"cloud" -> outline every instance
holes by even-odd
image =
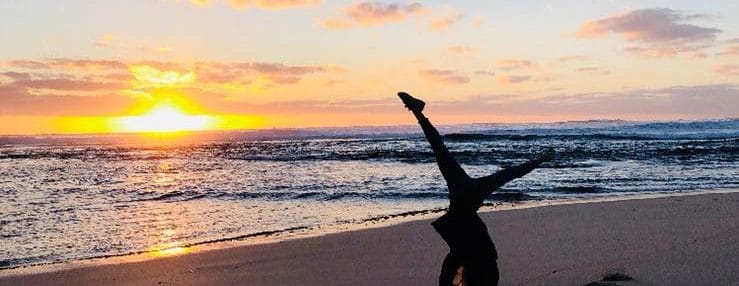
[[[0,85],[0,115],[31,115],[54,116],[64,115],[67,116],[92,116],[116,114],[124,111],[136,102],[133,98],[122,96],[115,94],[100,94],[92,96],[74,96],[43,93],[29,93],[22,89],[16,87],[5,85]]]
[[[465,84],[469,82],[470,78],[464,75],[462,75],[453,70],[435,69],[429,69],[425,70],[419,71],[419,75],[425,80],[432,83],[455,84]]]
[[[484,70],[478,70],[474,72],[475,75],[482,76],[495,76],[496,74],[495,72]]]
[[[558,58],[558,61],[564,63],[569,62],[584,61],[589,59],[589,57],[581,55],[570,55],[566,56],[563,56]]]
[[[118,43],[118,38],[111,34],[104,34],[104,35],[97,39],[94,43],[95,46],[102,47],[109,47]]]
[[[21,72],[7,71],[9,72],[4,72],[0,73],[0,75],[4,76],[12,80],[30,80],[33,76],[29,73]]]
[[[344,84],[347,82],[344,80],[339,80],[333,79],[325,82],[324,85],[328,86],[332,86]]]
[[[225,4],[233,9],[242,10],[251,7],[255,7],[263,9],[283,9],[314,5],[319,4],[323,1],[319,0],[224,0]],[[209,6],[217,1],[211,0],[190,0],[189,2],[198,6]]]
[[[497,62],[496,65],[499,68],[506,71],[516,70],[529,69],[536,68],[537,66],[535,63],[528,60],[514,59],[510,59],[508,60],[502,60]]]
[[[454,10],[448,10],[442,14],[435,16],[428,20],[427,25],[432,31],[442,31],[446,30],[458,22],[463,18],[462,14]]]
[[[427,8],[419,2],[409,2],[405,3],[393,2],[371,1],[359,1],[344,8],[341,16],[324,19],[319,22],[320,26],[326,29],[333,30],[343,30],[352,28],[356,26],[365,27],[372,27],[401,22],[409,19],[413,17],[423,18],[426,22],[426,26],[433,31],[442,31],[448,29],[462,19],[463,15],[452,8],[448,8],[442,11],[435,12]]]
[[[583,67],[580,67],[575,69],[576,72],[583,73],[606,75],[610,74],[610,72],[601,67],[591,66],[587,66]]]
[[[96,70],[119,69],[127,69],[127,65],[121,61],[113,60],[78,59],[64,58],[54,58],[41,61],[27,60],[11,60],[6,62],[5,64],[11,67],[18,68],[36,70],[42,70],[46,69],[63,71],[64,70]]]
[[[476,52],[476,49],[472,47],[468,46],[460,45],[451,45],[453,46],[448,46],[444,48],[444,51],[449,53],[458,54],[472,54]]]
[[[417,2],[406,4],[374,2],[359,2],[349,6],[345,10],[345,15],[357,23],[364,26],[373,26],[402,21],[411,16],[420,14],[424,9],[423,5]]]
[[[625,50],[647,57],[667,57],[686,52],[692,52],[709,47],[721,30],[685,23],[692,20],[708,18],[708,16],[700,14],[687,14],[679,11],[663,8],[646,9],[634,10],[587,22],[581,25],[575,34],[578,39],[590,39],[605,38],[612,34],[616,34],[632,44]]]
[[[13,81],[12,85],[19,88],[39,90],[40,89],[58,90],[67,91],[86,91],[109,90],[114,90],[127,87],[124,83],[111,81],[112,82],[103,82],[96,80],[75,79],[55,78],[53,79],[26,79]]]
[[[348,21],[349,20],[337,19],[327,19],[320,22],[320,26],[326,29],[335,30],[342,30],[351,29],[353,26],[352,22]]]
[[[528,75],[503,75],[498,77],[498,82],[504,84],[515,84],[524,82],[528,81],[532,79],[532,77]]]
[[[39,106],[39,110],[47,110],[51,114],[84,115],[97,114],[94,105],[85,105],[89,111],[73,106],[74,102],[89,104],[109,101],[113,104],[133,102],[133,100],[148,99],[182,93],[195,97],[204,94],[213,96],[205,100],[216,100],[230,96],[256,90],[263,90],[284,85],[294,84],[311,75],[318,74],[339,74],[345,71],[337,66],[306,65],[289,65],[278,63],[252,62],[223,62],[209,61],[186,63],[159,61],[131,61],[87,59],[52,58],[41,60],[11,60],[0,63],[4,69],[0,74],[0,104],[10,104],[3,107],[1,112],[19,114],[37,114],[33,108],[34,104],[60,104],[57,111],[51,111]],[[121,110],[126,106],[117,106],[105,110]],[[20,107],[16,111],[13,106]],[[186,91],[194,92],[189,95]]]
[[[538,120],[543,121],[607,119],[666,120],[670,119],[719,118],[736,117],[735,106],[739,105],[739,88],[735,85],[703,85],[701,86],[680,86],[652,89],[638,89],[619,92],[587,93],[563,93],[537,94],[537,96],[526,96],[506,94],[479,94],[457,97],[453,100],[427,100],[427,106],[433,106],[436,119],[450,114],[454,117],[475,115],[477,122],[484,121],[495,122],[503,118],[510,120]],[[242,102],[224,102],[222,106],[215,106],[211,108],[228,110],[232,112],[273,113],[277,110],[283,113],[300,114],[354,114],[358,113],[373,114],[381,114],[383,118],[391,117],[402,113],[402,106],[397,104],[393,97],[374,99],[312,100],[258,104]]]
[[[213,1],[211,0],[189,0],[189,2],[195,5],[202,6],[207,6],[211,5]]]
[[[713,71],[719,74],[727,76],[739,76],[739,65],[731,64],[722,64],[724,65],[719,65],[715,67],[714,67]]]
[[[482,28],[485,23],[485,17],[481,15],[476,15],[476,16],[472,18],[471,23],[472,27],[477,28]]]
[[[461,110],[469,114],[493,114],[531,117],[554,118],[559,120],[592,119],[637,119],[641,120],[736,117],[735,106],[739,106],[739,86],[726,84],[720,85],[680,86],[652,89],[637,89],[618,92],[588,93],[563,93],[534,96],[536,97],[501,95],[479,95],[441,105],[435,102],[427,102],[427,105],[435,105],[435,110],[441,113],[450,113]]]
[[[729,56],[739,56],[739,38],[733,38],[735,39],[727,40],[725,44],[724,48],[722,52],[718,53],[718,55]]]

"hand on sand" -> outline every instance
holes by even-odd
[[[425,102],[413,97],[407,93],[405,92],[398,92],[398,96],[403,102],[406,108],[407,108],[411,111],[416,112],[420,112],[424,109],[425,105]]]
[[[553,160],[555,157],[555,153],[554,149],[550,148],[548,148],[540,155],[539,159],[541,162],[545,162]]]

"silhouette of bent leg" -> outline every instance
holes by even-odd
[[[549,156],[554,156],[548,152],[552,152],[553,151],[549,151],[538,158],[526,162],[522,164],[506,168],[491,175],[474,179],[476,183],[478,195],[483,199],[496,190],[512,180],[522,177],[535,169],[544,162],[549,160]]]

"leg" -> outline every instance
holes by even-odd
[[[510,181],[523,176],[532,171],[544,162],[552,160],[554,157],[554,152],[552,149],[548,149],[537,158],[526,162],[522,164],[506,168],[491,175],[475,179],[477,187],[477,191],[483,200],[488,195]]]
[[[474,185],[472,180],[453,157],[443,142],[441,137],[438,132],[427,118],[423,115],[422,111],[425,103],[407,94],[401,92],[398,95],[403,101],[407,108],[411,110],[417,119],[435,155],[438,166],[448,186],[450,203],[450,210],[463,210],[474,209],[473,205],[475,196],[471,189]]]

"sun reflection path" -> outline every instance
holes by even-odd
[[[149,255],[155,257],[162,257],[171,256],[189,253],[191,249],[188,247],[182,246],[181,242],[176,240],[171,242],[172,237],[178,232],[174,229],[169,228],[161,231],[161,233],[158,239],[159,243],[156,244],[151,247],[148,252]]]
[[[185,254],[190,252],[190,248],[188,247],[176,246],[173,246],[169,247],[156,247],[149,251],[149,255],[156,257],[162,257],[178,255]]]

